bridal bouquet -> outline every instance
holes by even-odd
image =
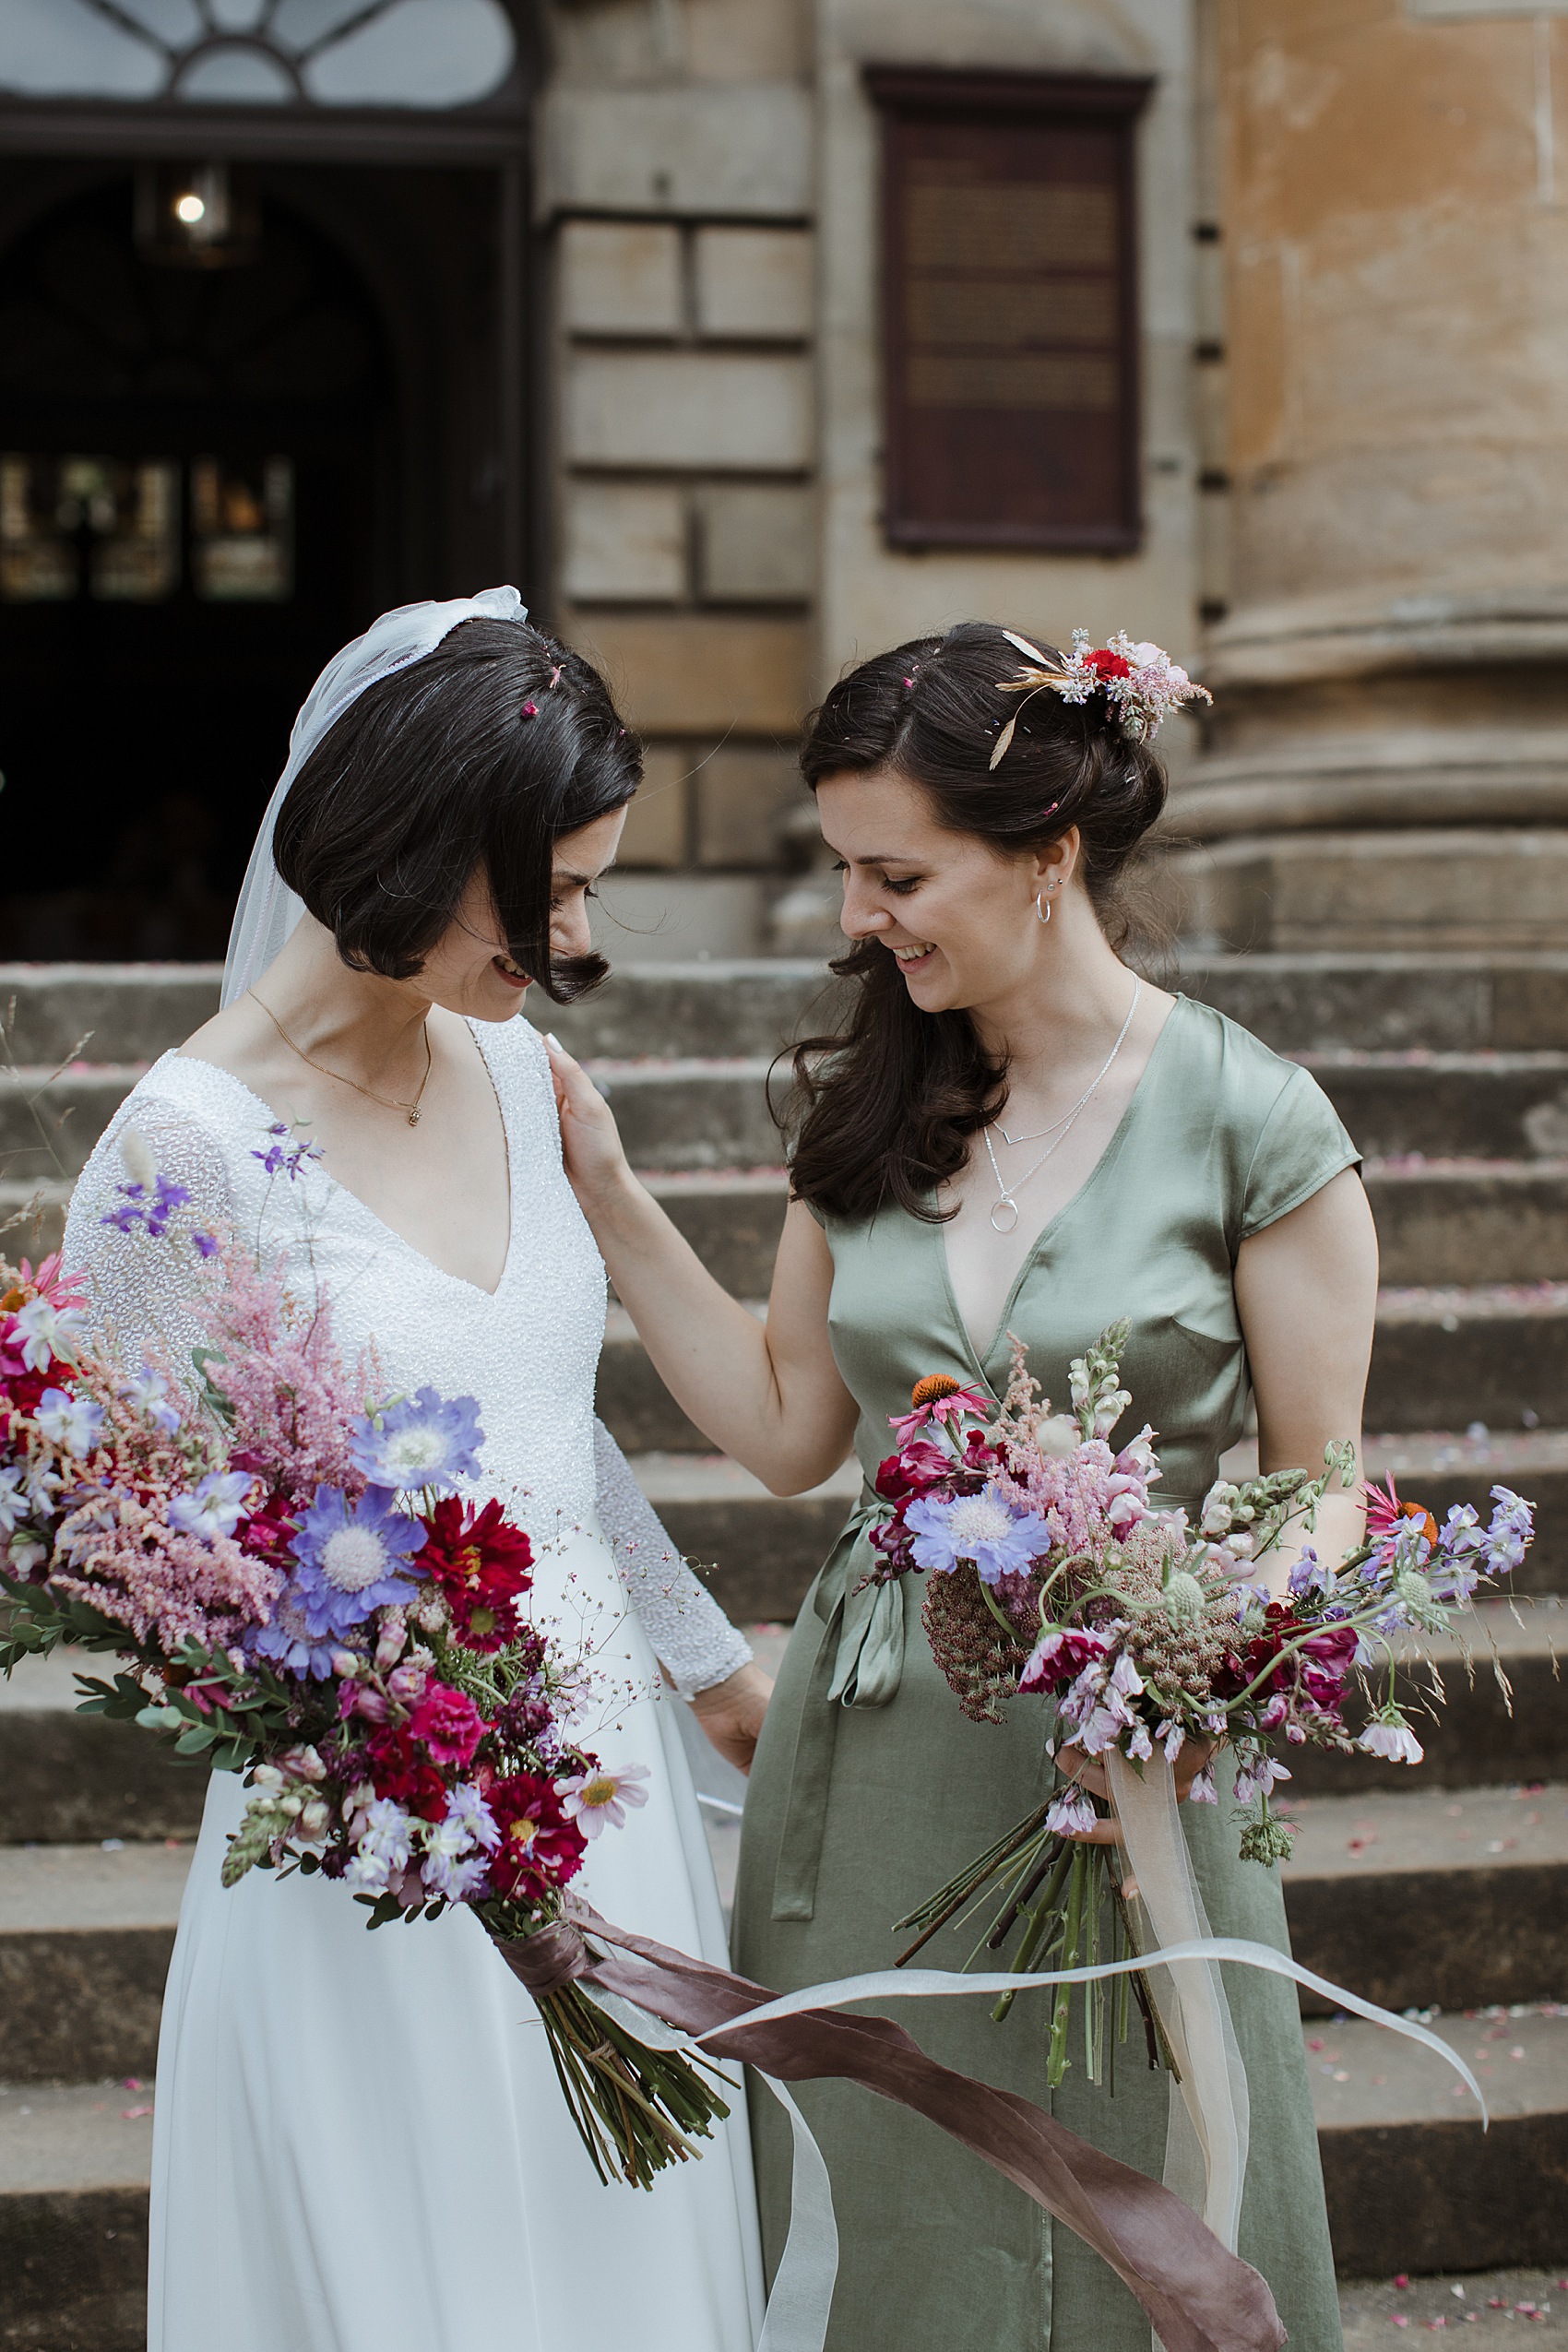
[[[529,1618],[533,1549],[498,1503],[464,1500],[483,1440],[473,1398],[375,1396],[374,1363],[350,1374],[336,1353],[328,1302],[303,1302],[233,1242],[187,1229],[184,1190],[149,1171],[125,1185],[112,1222],[211,1261],[209,1340],[191,1352],[194,1381],[148,1360],[132,1368],[85,1336],[83,1282],[63,1275],[58,1257],[0,1273],[0,1671],[65,1643],[122,1657],[113,1681],[80,1676],[84,1710],[137,1722],[187,1758],[245,1774],[250,1798],[222,1866],[226,1886],[255,1868],[323,1874],[368,1906],[372,1928],[468,1905],[529,1983],[529,1945],[547,1954],[589,1840],[646,1800],[643,1766],[608,1772],[580,1737],[594,1685],[592,1668]],[[574,1983],[545,1966],[536,1996],[567,2103],[598,2170],[644,2185],[729,2110],[684,2057],[641,2044]],[[284,1140],[270,1147],[286,1180],[309,1154]]]
[[[1197,1525],[1148,1501],[1159,1469],[1148,1426],[1117,1450],[1111,1438],[1132,1401],[1118,1371],[1128,1325],[1115,1325],[1070,1367],[1072,1415],[1052,1414],[1015,1341],[1013,1374],[1001,1408],[941,1374],[920,1383],[876,1483],[891,1512],[871,1533],[882,1578],[924,1571],[929,1579],[922,1614],[932,1652],[966,1715],[1001,1723],[1003,1702],[1023,1693],[1055,1702],[1058,1793],[904,1922],[921,1930],[904,1960],[992,1887],[1001,1897],[982,1943],[997,1951],[1023,1918],[1015,1967],[1096,1966],[1109,1894],[1111,1959],[1133,1948],[1133,1923],[1098,1846],[1078,1842],[1100,1817],[1076,1776],[1085,1759],[1122,1758],[1138,1776],[1170,1771],[1187,1742],[1232,1746],[1242,1857],[1270,1865],[1289,1854],[1291,1833],[1270,1808],[1274,1786],[1290,1776],[1278,1751],[1308,1742],[1416,1764],[1423,1752],[1396,1693],[1396,1649],[1448,1629],[1479,1586],[1517,1567],[1533,1533],[1530,1505],[1499,1486],[1488,1527],[1467,1505],[1452,1508],[1441,1528],[1425,1507],[1369,1488],[1367,1541],[1336,1565],[1303,1548],[1277,1598],[1259,1581],[1255,1561],[1297,1520],[1309,1527],[1330,1481],[1354,1475],[1354,1449],[1331,1445],[1322,1476],[1292,1469],[1211,1489]],[[1358,1678],[1376,1674],[1381,1693],[1367,1726],[1353,1735],[1346,1716]],[[1088,2069],[1100,2079],[1104,1986],[1094,1986],[1087,2007]],[[1066,2067],[1067,1990],[1058,1996],[1051,2049],[1052,2084]],[[1211,1754],[1189,1792],[1198,1801],[1218,1801]],[[1145,2003],[1152,2059],[1159,2049],[1158,2024]]]

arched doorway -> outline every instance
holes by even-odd
[[[55,207],[0,255],[0,957],[197,957],[220,953],[258,812],[282,763],[291,715],[316,668],[362,624],[398,572],[400,384],[392,339],[367,283],[334,240],[274,191],[249,189],[257,232],[231,267],[162,266],[137,243],[134,174],[128,170]]]

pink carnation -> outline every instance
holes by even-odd
[[[434,1762],[466,1767],[489,1727],[468,1694],[439,1682],[431,1683],[412,1714],[408,1728],[412,1736],[421,1740]]]

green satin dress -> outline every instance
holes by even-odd
[[[1064,1407],[1069,1360],[1119,1317],[1132,1318],[1123,1377],[1134,1400],[1124,1431],[1152,1421],[1163,1466],[1162,1503],[1197,1505],[1242,1428],[1249,1378],[1232,1286],[1237,1248],[1357,1161],[1355,1147],[1313,1079],[1207,1006],[1178,997],[1119,1128],[1086,1184],[1041,1233],[1023,1266],[982,1363],[966,1333],[948,1277],[944,1229],[896,1211],[826,1227],[835,1265],[829,1324],[836,1361],[861,1409],[856,1446],[869,1481],[892,1444],[888,1424],[921,1375],[941,1372],[999,1395],[1007,1376],[1009,1329],[1028,1343],[1034,1376]],[[902,1942],[892,1925],[1039,1802],[1051,1787],[1049,1705],[1020,1698],[1004,1728],[968,1722],[929,1654],[917,1582],[858,1591],[869,1567],[869,1489],[801,1610],[748,1784],[736,1917],[736,1962],[751,1977],[782,1990],[890,1965]],[[1149,2325],[1133,2298],[1081,2240],[931,2124],[846,2084],[805,2084],[797,2093],[830,2165],[842,2250],[829,2352],[1149,2352]],[[1226,1980],[1251,2092],[1251,2145],[1240,2250],[1268,2279],[1295,2352],[1341,2352],[1333,2269],[1296,1995],[1288,1981],[1227,1966]],[[984,2000],[900,2004],[891,2012],[939,2060],[1047,2105],[1067,2127],[1158,2178],[1163,2166],[1170,2081],[1148,2071],[1138,2035],[1119,2050],[1114,2097],[1075,2066],[1053,2097],[1045,2080],[1047,1996],[1029,1995],[997,2026]],[[1237,1859],[1237,1812],[1223,1793],[1219,1806],[1182,1809],[1213,1932],[1288,1944],[1279,1874]],[[776,2103],[762,2096],[752,2103],[767,2263],[777,2263],[788,2221],[789,2133]],[[921,1965],[959,1968],[973,1937],[948,1930],[925,1949]]]

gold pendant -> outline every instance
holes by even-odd
[[[416,1107],[409,1112],[408,1123],[410,1126],[417,1126],[420,1120],[420,1110]]]

